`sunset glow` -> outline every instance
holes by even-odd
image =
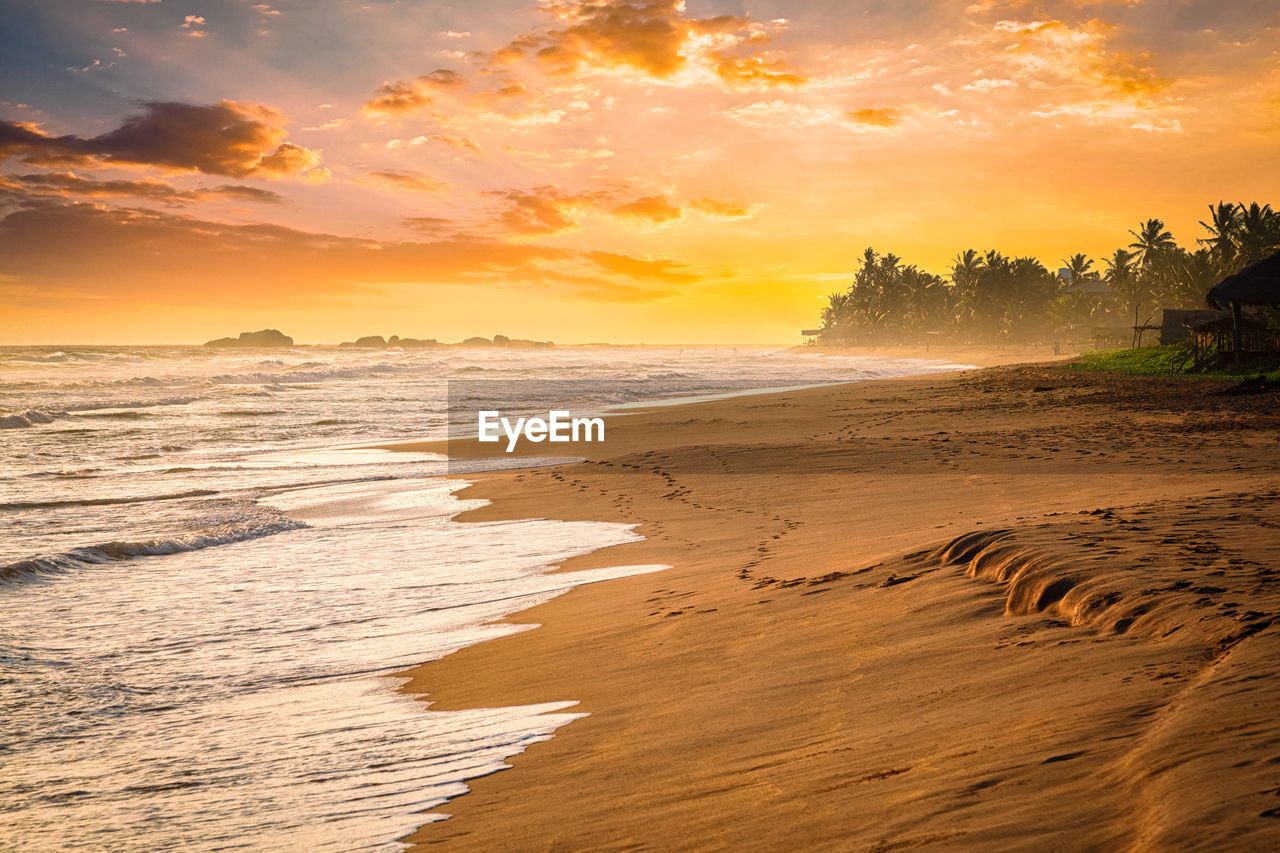
[[[1161,217],[1181,244],[1193,245],[1210,201],[1280,198],[1280,8],[1273,3],[975,0],[872,3],[699,0],[478,0],[468,3],[91,0],[54,4],[5,1],[0,118],[0,343],[195,343],[247,329],[278,327],[302,343],[337,342],[365,333],[453,339],[498,333],[557,342],[790,343],[817,320],[821,296],[848,279],[868,244],[941,274],[957,251],[971,247],[1038,256],[1051,269],[1071,253],[1107,254],[1145,217]]]

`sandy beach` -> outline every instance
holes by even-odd
[[[1225,382],[1124,378],[1031,364],[654,408],[610,419],[604,444],[575,447],[585,462],[480,476],[460,496],[493,501],[460,520],[539,518],[629,522],[647,539],[568,561],[560,570],[665,562],[669,570],[582,587],[513,619],[537,628],[471,647],[410,671],[406,689],[443,710],[576,700],[587,714],[441,810],[454,816],[408,837],[422,849],[535,850],[1274,849],[1280,841],[1280,688],[1277,683],[1280,546],[1280,475],[1275,464],[1280,412],[1276,395],[1218,396]]]
[[[910,346],[857,346],[803,345],[793,348],[794,352],[833,356],[851,356],[869,358],[944,360],[957,364],[986,367],[1031,363],[1044,363],[1063,360],[1079,354],[1078,348],[1063,346],[1055,353],[1051,344],[1005,345],[981,344],[930,344]]]

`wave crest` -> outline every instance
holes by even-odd
[[[0,583],[19,583],[90,568],[97,565],[140,557],[167,555],[198,550],[258,538],[307,527],[305,523],[292,518],[279,510],[242,499],[219,499],[205,502],[210,514],[192,522],[195,529],[179,535],[140,541],[114,541],[70,549],[64,552],[41,554],[0,566]]]

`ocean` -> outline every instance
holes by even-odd
[[[450,383],[489,389],[534,411],[563,407],[604,412],[639,403],[956,369],[947,362],[837,357],[766,348],[350,349],[221,350],[192,347],[9,347],[0,355],[0,849],[150,850],[400,850],[399,837],[445,815],[438,808],[467,790],[466,781],[506,768],[505,761],[583,714],[570,695],[548,705],[441,712],[399,690],[398,670],[525,627],[493,622],[578,586],[664,566],[621,566],[590,572],[547,574],[566,558],[640,538],[630,525],[540,520],[459,524],[454,516],[479,502],[456,497],[469,470],[437,454],[373,449],[380,445],[445,437]],[[469,465],[476,471],[536,463],[499,458]]]

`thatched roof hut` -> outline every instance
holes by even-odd
[[[1225,317],[1229,325],[1231,318],[1231,314],[1210,310],[1194,310],[1172,309],[1161,309],[1161,318],[1159,326],[1159,343],[1164,344],[1176,343],[1189,339],[1192,334],[1193,325],[1198,322]]]
[[[1190,331],[1194,334],[1222,331],[1232,331],[1235,327],[1235,321],[1232,315],[1228,313],[1222,313],[1214,316],[1193,320],[1187,324]],[[1267,329],[1267,323],[1261,318],[1249,315],[1245,315],[1240,318],[1239,324],[1241,329],[1262,331]]]
[[[1233,319],[1232,349],[1234,362],[1240,365],[1243,342],[1242,337],[1243,326],[1241,310],[1243,305],[1262,306],[1280,306],[1280,251],[1246,268],[1240,272],[1226,278],[1209,290],[1206,300],[1211,307],[1220,308],[1230,307]]]
[[[1226,278],[1207,293],[1206,300],[1211,307],[1225,309],[1236,303],[1243,305],[1280,305],[1280,251],[1246,268],[1240,272]]]

